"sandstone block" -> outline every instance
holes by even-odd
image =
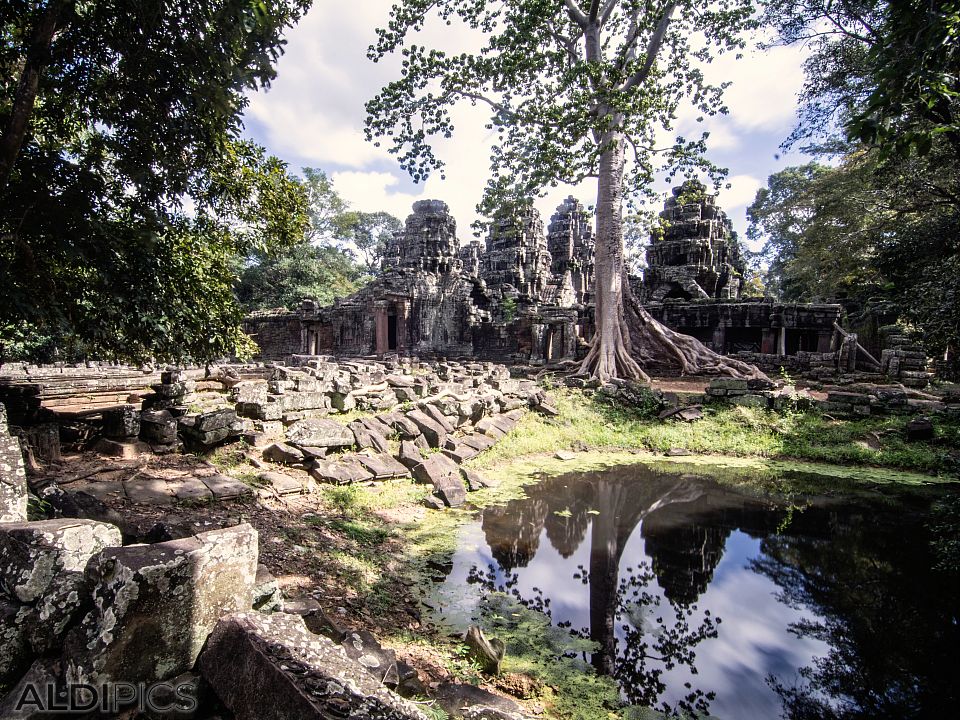
[[[93,609],[76,628],[69,633],[65,646],[66,677],[69,682],[86,682],[96,685],[111,681],[150,682],[171,678],[192,668],[208,635],[221,617],[252,607],[258,557],[257,532],[246,523],[230,528],[202,533],[194,537],[155,544],[110,548],[91,559],[85,572],[93,588]]]
[[[349,447],[354,445],[355,439],[353,432],[343,424],[329,419],[306,419],[297,422],[288,428],[286,435],[289,443],[296,445],[301,445],[315,447]]]
[[[427,720],[426,716],[413,704],[386,689],[358,662],[351,659],[343,648],[324,637],[310,633],[299,617],[280,613],[270,615],[239,613],[223,619],[211,635],[207,646],[200,658],[200,669],[203,676],[238,720],[324,720],[341,717],[356,720]]]
[[[89,520],[63,518],[39,521],[0,524],[0,590],[9,597],[23,603],[33,603],[47,593],[53,580],[62,572],[82,572],[90,558],[105,548],[122,544],[120,530],[112,525]]]

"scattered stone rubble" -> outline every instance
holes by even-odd
[[[224,707],[238,720],[335,717],[424,720],[426,715],[406,698],[430,693],[414,671],[364,630],[347,631],[326,617],[316,601],[286,602],[275,579],[258,562],[258,533],[246,523],[157,543],[124,545],[120,529],[110,523],[69,517],[30,521],[18,517],[0,526],[0,718],[47,718],[42,707],[17,708],[23,698],[46,686],[65,693],[71,688],[100,689],[119,682],[146,689],[167,683],[163,693],[186,689],[201,705],[188,717],[208,717]],[[459,716],[524,719],[517,705],[479,690],[475,692],[444,684],[441,701]],[[295,435],[309,442],[345,441],[347,433],[326,423],[292,427]],[[446,432],[440,418],[422,411],[416,418]],[[469,695],[469,711],[458,712],[454,706]],[[493,428],[503,416],[485,416]],[[439,453],[431,458],[457,466]]]

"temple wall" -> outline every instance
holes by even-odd
[[[254,357],[258,360],[269,360],[280,359],[302,352],[302,324],[298,313],[291,311],[265,311],[249,315],[243,320],[242,330],[255,341],[259,348],[259,353]]]

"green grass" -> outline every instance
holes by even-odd
[[[934,418],[937,435],[933,442],[907,443],[902,431],[909,417],[875,417],[846,421],[831,420],[816,412],[786,413],[733,406],[705,406],[703,419],[695,422],[663,421],[601,401],[598,396],[571,389],[558,389],[553,392],[560,415],[553,419],[529,412],[515,430],[491,449],[470,463],[477,468],[491,468],[523,456],[554,452],[560,449],[640,449],[657,452],[679,447],[696,453],[752,457],[790,459],[846,465],[854,464],[939,474],[956,473],[960,464],[960,421],[943,418]],[[871,432],[881,435],[881,450],[871,450],[862,444]]]

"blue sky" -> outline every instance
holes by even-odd
[[[332,177],[337,190],[355,209],[367,211],[385,210],[404,219],[415,199],[436,198],[448,203],[458,223],[461,242],[470,237],[469,225],[476,217],[474,209],[487,176],[489,139],[483,127],[488,115],[483,108],[462,107],[454,114],[457,127],[453,139],[436,143],[437,154],[447,161],[446,181],[434,176],[423,185],[414,184],[385,150],[363,140],[364,102],[398,74],[397,62],[371,63],[365,56],[376,27],[385,24],[392,0],[354,0],[348,12],[332,0],[316,0],[308,15],[288,33],[286,52],[277,65],[278,77],[268,91],[254,94],[245,116],[246,134],[297,169],[306,166],[322,168]],[[803,48],[777,48],[768,52],[750,51],[741,61],[726,55],[709,67],[712,81],[732,80],[725,98],[731,114],[712,120],[709,159],[729,169],[730,189],[722,191],[719,200],[741,234],[746,228],[745,210],[770,173],[805,160],[798,154],[778,157],[780,144],[795,123],[796,97],[802,83]],[[475,47],[476,39],[467,30],[427,24],[423,39],[426,44],[467,49]],[[546,220],[563,198],[571,194],[589,206],[595,199],[595,181],[577,187],[559,187],[536,205]],[[677,130],[693,137],[696,125],[681,119]],[[655,189],[664,193],[670,188],[664,183]]]

